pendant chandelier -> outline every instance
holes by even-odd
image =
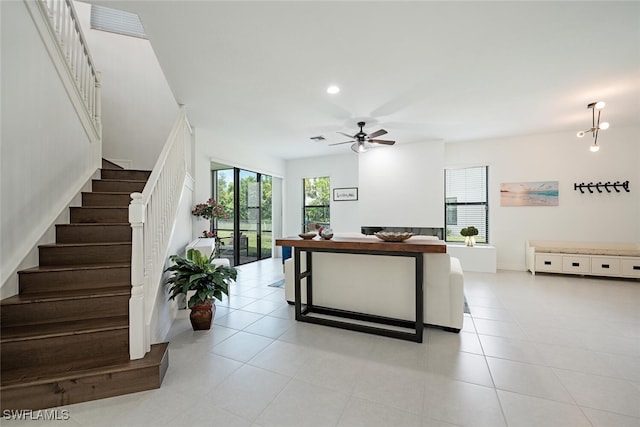
[[[599,149],[597,142],[599,130],[605,130],[609,128],[609,122],[600,122],[601,114],[601,110],[607,105],[602,101],[597,101],[599,102],[594,102],[587,105],[587,108],[592,110],[592,125],[589,129],[577,132],[577,137],[581,138],[585,136],[587,133],[592,132],[593,142],[590,147],[591,152],[597,152]],[[598,109],[597,118],[595,113]]]

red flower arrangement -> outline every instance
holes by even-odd
[[[225,210],[223,206],[216,202],[216,199],[210,198],[204,203],[197,204],[192,210],[191,215],[203,217],[201,218],[212,220],[210,219],[218,218],[227,219],[228,215]]]

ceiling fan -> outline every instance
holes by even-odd
[[[352,143],[351,148],[354,152],[358,153],[365,152],[367,149],[365,143],[385,145],[394,145],[395,141],[388,140],[374,139],[380,136],[388,133],[383,129],[368,134],[363,131],[363,128],[366,122],[358,122],[357,124],[360,128],[359,132],[352,136],[342,132],[337,132],[351,139],[352,140],[343,142],[331,144],[328,145],[339,145],[348,143]]]

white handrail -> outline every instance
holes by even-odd
[[[132,360],[142,358],[150,349],[150,327],[154,303],[161,284],[162,275],[164,270],[171,231],[174,223],[180,196],[187,174],[191,174],[191,139],[192,131],[187,119],[185,106],[181,106],[178,116],[161,153],[144,188],[142,193],[133,193],[129,211],[129,219],[132,229],[132,259],[131,274],[132,288],[129,306],[130,338],[130,356]]]
[[[92,127],[93,140],[101,140],[101,83],[100,74],[96,69],[78,19],[75,9],[71,0],[35,0],[35,5],[45,19],[50,35],[56,42],[58,53],[64,60],[64,66],[66,73],[73,82],[74,90]],[[33,14],[34,0],[24,0]]]

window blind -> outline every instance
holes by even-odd
[[[487,182],[488,168],[484,166],[454,169],[445,169],[445,222],[446,230],[445,241],[463,241],[464,239],[460,234],[460,229],[472,226],[476,227],[480,233],[476,236],[476,242],[488,243],[488,199]]]
[[[99,30],[111,32],[124,35],[147,39],[143,26],[137,14],[100,6],[92,5],[91,10],[91,16],[90,20],[91,28]]]

